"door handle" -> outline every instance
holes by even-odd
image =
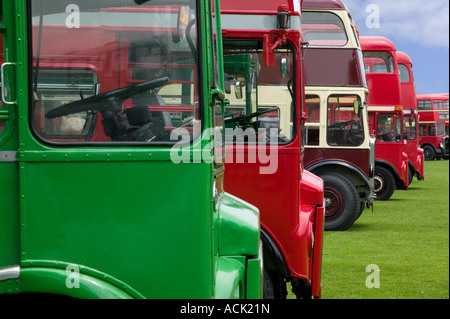
[[[6,62],[2,64],[0,68],[0,73],[1,91],[1,98],[4,104],[8,105],[12,105],[16,104],[16,101],[7,101],[6,98],[6,85],[4,79],[4,70],[6,66],[15,66],[15,63],[10,62]]]

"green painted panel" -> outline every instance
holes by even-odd
[[[26,195],[22,202],[22,221],[24,225],[22,235],[22,260],[51,260],[84,265],[114,277],[135,289],[147,298],[205,298],[210,296],[212,287],[212,258],[211,254],[212,216],[207,198],[211,198],[212,184],[207,182],[210,175],[209,166],[204,164],[176,165],[170,162],[75,162],[71,163],[26,163],[21,171],[22,188],[20,192]]]
[[[18,186],[18,181],[17,162],[0,162],[0,268],[2,268],[14,265],[18,265],[20,259],[19,256],[19,227]]]

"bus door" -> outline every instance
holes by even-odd
[[[376,131],[377,147],[377,151],[380,151],[380,153],[386,154],[388,158],[395,158],[397,162],[401,163],[401,157],[403,144],[402,131],[402,117],[400,113],[395,113],[381,112],[377,114],[376,124],[377,123]]]

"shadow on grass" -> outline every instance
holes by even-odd
[[[374,228],[372,226],[372,225],[365,223],[355,223],[346,231],[351,232],[362,232],[369,231]]]
[[[327,230],[326,232],[332,233],[335,232],[339,232],[343,233],[348,232],[362,232],[369,231],[373,228],[370,224],[364,223],[356,223],[351,226],[351,227],[344,231],[333,231]]]
[[[375,206],[377,202],[380,203],[385,203],[389,202],[400,201],[405,200],[401,198],[392,198],[392,196],[389,200],[383,201],[378,201],[376,200],[374,204],[374,206]]]

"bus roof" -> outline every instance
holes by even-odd
[[[343,10],[348,11],[348,10],[345,4],[340,0],[303,0],[302,10]]]
[[[418,100],[433,99],[449,99],[449,93],[423,93],[421,94],[416,94],[416,96]]]
[[[359,37],[360,41],[361,49],[364,51],[396,51],[395,45],[388,39],[384,37],[378,36],[361,36],[360,39]]]
[[[280,6],[284,6],[288,9],[291,14],[300,14],[301,10],[301,2],[304,0],[276,0],[278,1],[270,0],[247,1],[237,0],[220,0],[220,8],[222,13],[235,14],[274,14],[278,13],[278,9]]]
[[[397,51],[396,53],[397,61],[398,64],[403,64],[407,65],[408,64],[412,65],[412,62],[410,58],[405,52],[401,51]]]

